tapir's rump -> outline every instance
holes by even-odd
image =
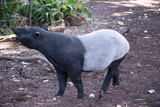
[[[86,71],[90,71],[103,70],[107,68],[112,62],[121,58],[124,57],[129,50],[129,44],[127,40],[121,34],[116,31],[112,30],[99,30],[85,35],[79,36],[77,37],[80,39],[86,50],[85,54],[84,55],[84,62],[82,70]]]

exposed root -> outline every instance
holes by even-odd
[[[44,57],[40,56],[34,56],[36,55],[27,57],[11,56],[8,56],[0,55],[0,60],[12,60],[25,61],[38,60],[40,60],[47,63],[54,72],[55,70],[55,69],[51,63]]]

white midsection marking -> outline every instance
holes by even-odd
[[[107,68],[112,62],[121,58],[129,51],[129,45],[126,39],[119,33],[113,30],[99,30],[85,35],[79,36],[78,36],[84,46],[86,50],[86,51],[84,55],[84,61],[82,70],[86,71],[90,71],[103,70]]]

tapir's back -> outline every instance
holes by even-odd
[[[116,31],[112,30],[99,30],[85,35],[79,36],[78,36],[84,46],[86,50],[86,52],[84,55],[84,61],[82,70],[87,71],[103,70],[107,68],[112,62],[121,58],[126,55],[126,54],[129,50],[129,44],[127,40],[121,34]]]

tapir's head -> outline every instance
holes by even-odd
[[[17,40],[23,44],[25,46],[32,49],[36,49],[40,48],[40,44],[41,45],[45,35],[46,30],[42,29],[44,28],[39,28],[28,26],[30,27],[12,27],[13,32],[14,32],[17,37]]]

